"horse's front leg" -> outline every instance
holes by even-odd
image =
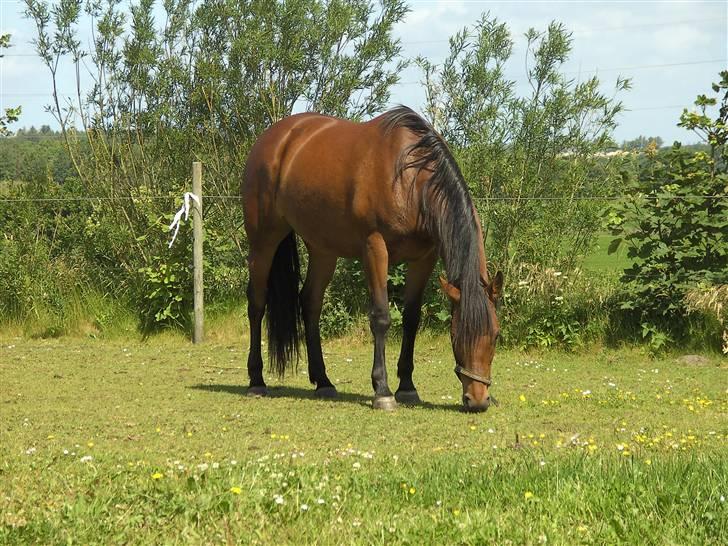
[[[437,259],[437,254],[433,249],[431,253],[417,261],[409,263],[406,276],[403,317],[403,333],[401,349],[398,364],[398,375],[400,382],[395,395],[397,402],[404,404],[417,404],[421,402],[414,384],[412,376],[414,367],[414,347],[421,316],[421,308],[424,291]]]
[[[375,395],[373,405],[375,409],[393,410],[396,406],[396,402],[388,385],[385,357],[385,349],[386,333],[390,325],[390,319],[387,289],[388,267],[388,254],[385,242],[380,233],[374,233],[368,237],[364,251],[363,262],[371,298],[371,305],[369,314],[371,331],[374,337],[374,358],[371,378]]]

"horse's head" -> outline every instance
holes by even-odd
[[[498,301],[502,293],[503,279],[502,273],[498,272],[489,285],[483,279],[481,288],[485,291],[485,298],[481,300],[485,306],[485,318],[475,335],[466,337],[466,343],[456,341],[464,339],[461,335],[461,291],[440,276],[440,282],[443,290],[452,303],[451,337],[453,341],[453,351],[456,363],[455,371],[462,384],[464,408],[469,411],[486,411],[492,401],[489,391],[491,380],[491,368],[497,339],[500,333],[499,324],[495,310]]]

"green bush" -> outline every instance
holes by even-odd
[[[609,214],[608,223],[612,233],[617,237],[610,246],[610,252],[625,243],[633,265],[624,271],[621,305],[626,321],[635,325],[641,336],[656,352],[678,341],[682,344],[694,336],[693,323],[685,298],[689,291],[699,286],[716,286],[728,283],[728,172],[726,168],[728,132],[728,71],[722,73],[722,82],[713,86],[715,91],[723,93],[718,118],[712,121],[706,114],[706,107],[716,105],[717,100],[701,96],[695,101],[703,114],[684,112],[680,124],[706,134],[706,141],[711,147],[711,153],[685,151],[679,143],[663,153],[647,153],[636,178],[631,183],[630,192],[633,197],[614,206]],[[715,344],[717,349],[721,333],[713,324]],[[704,320],[698,329],[712,328]]]
[[[579,269],[560,271],[535,265],[522,264],[515,277],[507,283],[500,314],[503,341],[505,345],[523,348],[543,348],[556,347],[566,349],[575,349],[586,343],[604,339],[610,327],[610,313],[616,288],[616,279],[614,275],[589,273]]]

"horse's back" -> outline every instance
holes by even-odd
[[[275,124],[262,135],[251,150],[242,189],[246,211],[246,226],[250,217],[264,215],[272,222],[282,222],[294,229],[310,245],[341,256],[358,256],[368,235],[374,231],[381,231],[396,239],[415,228],[417,212],[410,204],[406,206],[402,184],[394,184],[395,165],[408,137],[400,131],[385,132],[379,117],[363,124],[317,114],[306,113],[288,117]]]

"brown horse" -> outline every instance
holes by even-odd
[[[440,277],[442,288],[452,302],[451,334],[457,374],[462,384],[465,409],[486,410],[490,403],[491,366],[499,328],[494,306],[502,290],[502,274],[489,278],[479,220],[461,173],[445,142],[426,121],[406,107],[399,107],[368,122],[358,123],[311,113],[293,115],[278,122],[261,135],[250,152],[241,189],[249,247],[248,315],[250,323],[249,394],[266,395],[261,350],[261,324],[266,308],[270,365],[282,376],[289,362],[297,358],[302,322],[307,350],[309,377],[320,397],[334,397],[338,393],[326,374],[320,340],[319,321],[324,293],[333,275],[338,257],[358,258],[362,261],[371,297],[370,325],[374,338],[373,388],[375,408],[392,409],[399,403],[420,402],[412,377],[414,345],[423,293],[438,256],[443,259],[449,282]],[[399,387],[394,398],[389,388],[385,363],[385,336],[390,324],[387,285],[389,263],[407,261],[402,343],[398,366]],[[295,233],[304,240],[309,256],[306,278],[299,294],[300,270]]]

